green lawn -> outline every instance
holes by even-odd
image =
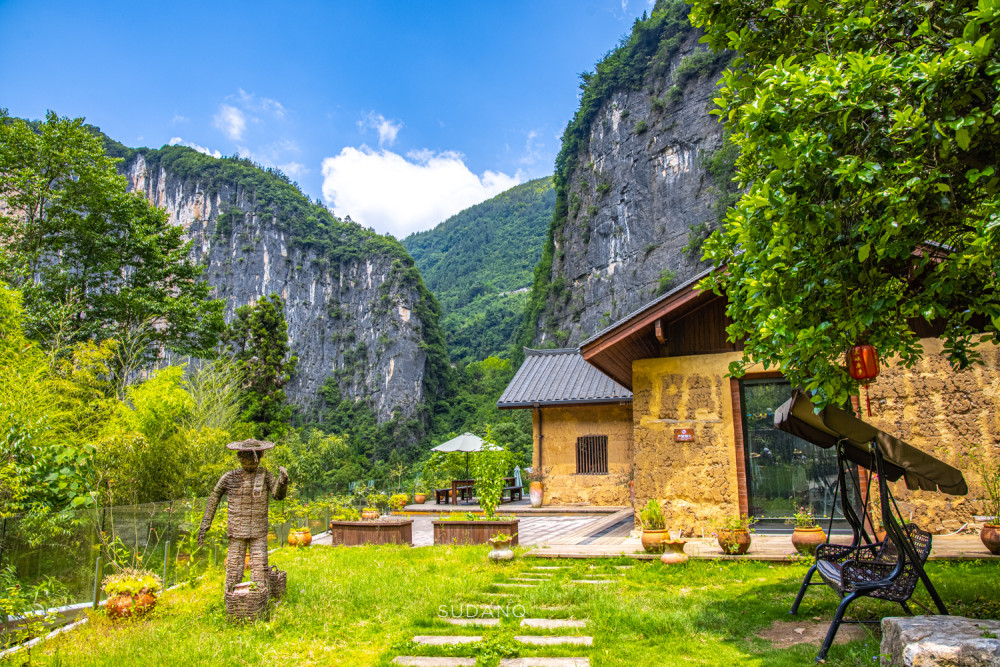
[[[518,655],[588,655],[593,665],[810,665],[817,646],[777,648],[754,635],[777,620],[784,620],[807,566],[743,562],[692,561],[679,567],[626,559],[581,561],[522,559],[506,567],[487,564],[484,547],[428,548],[372,547],[350,548],[315,547],[298,550],[285,548],[273,553],[271,562],[288,571],[288,595],[265,623],[232,625],[227,621],[221,595],[222,571],[212,571],[196,584],[166,593],[156,611],[147,620],[114,626],[99,611],[91,615],[91,622],[32,651],[31,662],[46,665],[389,665],[395,655],[478,655],[480,665],[495,665],[500,657]],[[491,601],[504,604],[504,598],[490,598],[491,584],[528,571],[532,565],[568,565],[535,589],[512,589],[511,605],[522,604],[529,617],[572,617],[591,619],[585,631],[553,631],[549,634],[586,634],[594,637],[594,646],[544,649],[522,647],[512,640],[514,634],[539,634],[517,628],[518,618],[504,618],[499,628],[458,628],[437,620],[439,608]],[[1000,571],[995,563],[936,563],[928,569],[953,614],[1000,617]],[[832,648],[828,663],[844,665],[871,665],[880,640],[871,634],[865,639]],[[411,637],[423,634],[483,634],[482,643],[444,651],[411,644]],[[834,612],[836,597],[823,587],[813,587],[799,611],[803,624],[815,616],[824,618],[823,627]],[[867,600],[855,606],[855,612],[897,614],[898,606]],[[569,579],[603,573],[617,583],[600,586],[569,583]],[[540,606],[566,606],[564,610],[540,610]],[[613,567],[623,564],[635,566],[625,571]]]

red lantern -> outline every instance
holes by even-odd
[[[865,386],[868,415],[871,416],[870,401],[868,394],[868,384],[878,376],[880,370],[877,350],[871,344],[859,344],[851,347],[848,354],[848,369],[851,377]]]

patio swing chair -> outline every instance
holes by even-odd
[[[851,545],[827,543],[817,547],[815,563],[806,574],[790,613],[795,615],[809,585],[827,585],[842,598],[816,660],[824,659],[842,623],[878,623],[878,620],[843,620],[847,607],[859,597],[871,597],[899,603],[906,614],[913,615],[908,605],[918,581],[922,581],[940,614],[947,615],[948,611],[923,568],[931,549],[932,534],[904,520],[886,482],[904,478],[907,488],[966,495],[968,488],[961,471],[858,419],[844,410],[829,406],[817,414],[807,394],[798,389],[775,413],[775,426],[823,448],[836,447],[838,470],[837,487],[840,493],[843,516],[851,527],[853,537]],[[880,498],[879,510],[886,537],[879,543],[865,528],[871,525],[867,509],[871,488],[871,474],[877,475]],[[856,498],[862,499],[859,478],[849,470],[850,462],[869,471],[867,488],[863,500],[861,517],[856,511],[847,485],[853,483]],[[811,582],[814,573],[819,573],[821,581]],[[833,510],[828,534],[832,534]]]

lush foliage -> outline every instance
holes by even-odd
[[[665,527],[665,518],[660,503],[655,499],[650,499],[647,505],[639,511],[639,517],[641,525],[644,530],[663,530]]]
[[[298,359],[290,351],[283,301],[276,293],[267,297],[261,296],[256,303],[238,307],[233,320],[224,335],[227,353],[231,354],[245,382],[243,398],[245,403],[244,420],[256,424],[258,437],[264,438],[287,430],[292,412],[283,389],[294,373]]]
[[[797,528],[811,528],[816,526],[814,511],[811,506],[800,506],[795,511],[792,518],[785,522],[788,523],[792,523]]]
[[[0,279],[22,292],[27,312],[26,330],[31,338],[47,340],[55,348],[73,342],[129,337],[142,339],[141,353],[150,357],[161,344],[184,354],[211,350],[222,327],[222,301],[209,299],[209,285],[201,279],[202,268],[192,262],[180,228],[168,224],[166,214],[137,194],[128,193],[125,178],[117,173],[115,160],[105,155],[102,142],[83,126],[83,119],[70,120],[49,112],[44,123],[33,125],[0,111],[0,198],[7,204],[0,218],[0,235],[4,240],[4,251],[0,256]]]
[[[845,369],[844,355],[853,344],[874,344],[883,359],[909,367],[923,355],[919,337],[930,332],[945,340],[945,353],[957,369],[976,362],[980,330],[991,340],[1000,319],[1000,303],[996,298],[1000,221],[1000,173],[995,173],[1000,127],[994,119],[1000,104],[1000,61],[995,40],[1000,29],[1000,6],[991,0],[927,4],[905,0],[882,3],[723,2],[694,2],[692,21],[705,29],[712,47],[738,50],[741,56],[727,73],[717,105],[738,149],[737,181],[747,191],[729,212],[724,229],[707,241],[705,257],[726,268],[705,283],[729,296],[730,339],[744,341],[744,359],[731,368],[738,375],[753,363],[780,367],[792,383],[814,390],[817,404],[843,404],[858,388]]]
[[[442,324],[446,332],[452,361],[467,363],[507,351],[513,336],[519,327],[527,294],[515,292],[531,285],[533,270],[541,254],[555,199],[551,178],[542,178],[522,184],[461,212],[430,230],[413,234],[402,241],[413,257],[428,287],[436,296],[445,315]]]
[[[995,448],[990,444],[983,444],[979,450],[966,456],[971,468],[979,478],[979,490],[976,497],[982,504],[982,508],[985,516],[992,517],[991,523],[1000,524],[1000,461],[996,454]]]
[[[133,568],[126,568],[118,572],[116,572],[105,577],[102,582],[102,589],[109,598],[122,594],[135,595],[145,592],[155,594],[159,593],[162,587],[162,581],[159,576],[147,570],[141,570]]]
[[[510,452],[501,447],[492,436],[491,429],[487,426],[487,434],[484,440],[482,450],[471,456],[471,471],[474,478],[477,498],[486,518],[491,519],[496,516],[496,509],[500,504],[505,483],[505,479],[512,471],[514,463]]]

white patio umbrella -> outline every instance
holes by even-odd
[[[469,472],[468,468],[469,460],[469,453],[474,452],[482,451],[484,442],[481,438],[473,434],[467,432],[450,440],[432,448],[432,451],[447,452],[462,452],[466,453],[466,477],[468,478]]]

